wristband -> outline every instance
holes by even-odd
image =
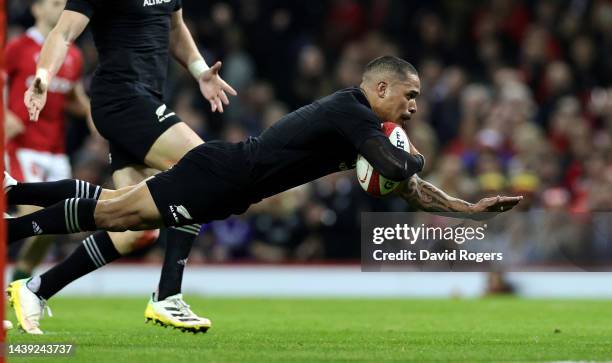
[[[421,172],[423,170],[425,163],[425,159],[423,155],[421,154],[415,154],[417,155],[413,155],[418,159],[418,163],[420,164],[419,171],[417,172]]]
[[[202,73],[209,69],[209,67],[206,62],[202,59],[200,59],[191,63],[188,67],[189,71],[192,75],[194,78],[199,79]]]

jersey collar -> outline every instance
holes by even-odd
[[[33,40],[38,44],[41,45],[44,43],[45,39],[44,35],[36,28],[35,27],[31,27],[26,31],[26,35]]]
[[[360,87],[355,86],[354,88],[357,90],[358,90],[358,95],[357,97],[360,102],[366,106],[371,109],[372,108],[367,98],[364,90]]]

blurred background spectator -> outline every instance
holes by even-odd
[[[605,0],[530,1],[510,0],[472,1],[337,0],[317,1],[242,0],[222,1],[183,0],[185,18],[209,64],[218,59],[224,61],[223,77],[240,92],[224,115],[212,114],[187,71],[172,63],[166,98],[181,117],[206,140],[218,138],[237,141],[259,133],[289,111],[343,87],[359,85],[362,67],[374,57],[387,54],[398,55],[414,64],[421,74],[422,94],[418,100],[419,112],[406,128],[411,139],[428,160],[423,177],[456,196],[473,201],[485,196],[511,192],[527,196],[520,208],[526,211],[555,210],[578,214],[612,210],[612,40],[612,2]],[[369,198],[360,188],[352,170],[330,176],[261,202],[243,215],[210,224],[202,233],[192,258],[207,261],[269,261],[354,260],[359,258],[359,220],[361,211],[403,211],[409,209],[402,200]],[[76,178],[109,185],[105,143],[89,137],[84,123],[71,123],[66,136]],[[9,0],[9,39],[23,32],[32,23],[27,0]],[[521,263],[536,262],[556,257],[555,251],[532,251],[525,236],[505,239]],[[96,55],[90,35],[83,35],[77,42],[83,50],[89,78],[96,66]],[[612,245],[570,246],[568,250],[583,250],[582,254],[596,253],[611,258]],[[161,259],[160,245],[137,254],[153,260]],[[59,259],[71,245],[63,244],[53,256]],[[564,231],[568,243],[571,235],[585,231]],[[560,231],[558,225],[550,225],[551,230]]]

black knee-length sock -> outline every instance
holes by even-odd
[[[28,283],[28,287],[41,298],[48,299],[70,283],[87,274],[121,257],[120,253],[116,249],[107,232],[103,231],[99,231],[83,240],[81,244],[66,259],[38,277],[32,278]]]
[[[94,219],[94,213],[97,201],[93,199],[70,198],[44,209],[28,215],[16,218],[10,218],[6,219],[8,227],[8,238],[9,244],[27,237],[44,234],[64,234],[85,231],[93,231],[97,230]]]
[[[202,226],[198,224],[168,228],[166,232],[166,247],[165,256],[159,283],[157,298],[159,302],[170,296],[180,293],[181,289],[183,274],[187,261],[190,252],[195,239],[198,235],[201,227]]]
[[[60,201],[70,198],[98,199],[101,193],[103,188],[97,185],[80,180],[69,180],[63,180],[51,182],[29,183],[19,183],[11,187],[6,194],[8,205],[32,205],[46,207],[54,204]]]

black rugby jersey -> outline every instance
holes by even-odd
[[[358,88],[348,88],[321,99],[288,114],[267,129],[258,137],[252,137],[242,143],[230,143],[222,141],[207,142],[186,155],[185,159],[215,174],[241,190],[251,203],[334,172],[354,168],[358,152],[362,154],[382,175],[392,180],[404,180],[423,168],[423,160],[393,146],[381,129],[381,121],[372,110],[363,92]]]
[[[182,8],[181,0],[68,0],[65,9],[81,13],[90,18],[90,26],[99,57],[99,63],[91,87],[92,94],[100,93],[112,97],[126,97],[131,93],[152,93],[158,96],[162,95],[167,75],[169,52],[169,36],[172,13]],[[115,92],[116,88],[122,91]]]

